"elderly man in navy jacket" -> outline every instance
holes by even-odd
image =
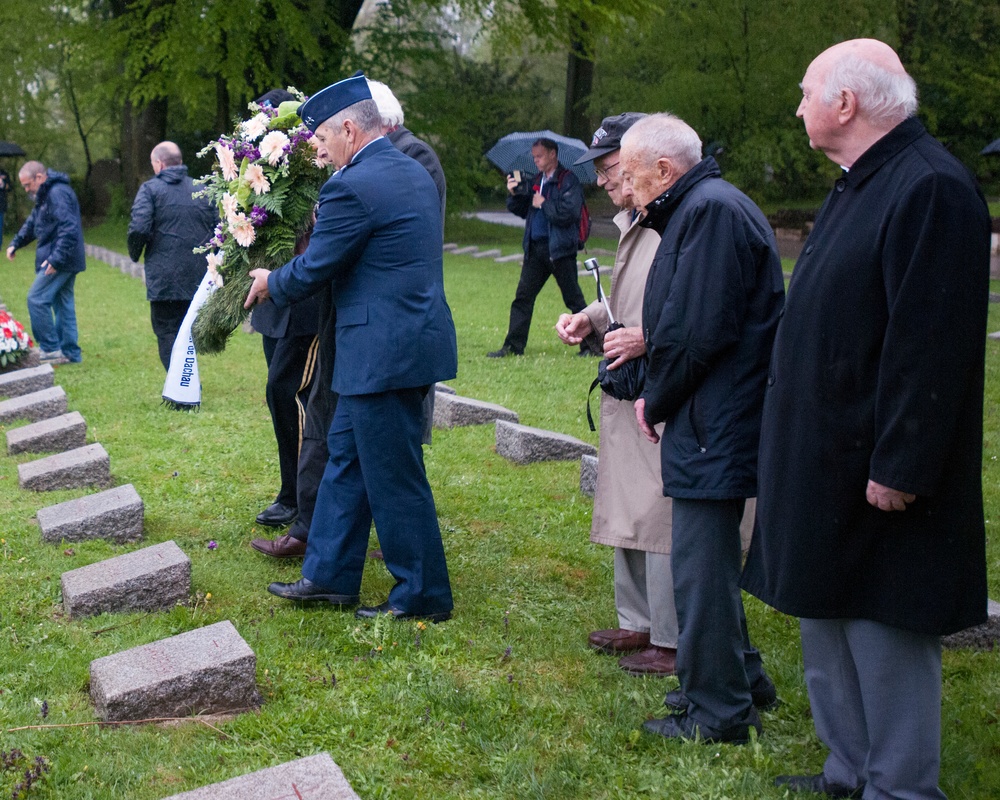
[[[86,268],[81,216],[78,201],[66,174],[49,170],[39,161],[28,161],[19,172],[19,181],[26,192],[35,202],[34,208],[7,250],[7,258],[13,262],[17,250],[37,239],[35,263],[36,277],[27,297],[33,337],[41,350],[41,362],[55,364],[82,361],[82,354],[79,345],[75,310],[74,291],[76,276]]]
[[[307,295],[329,281],[336,310],[336,349],[332,388],[340,396],[328,438],[330,457],[319,491],[300,581],[270,584],[269,591],[288,600],[323,600],[340,607],[358,604],[370,527],[374,520],[386,565],[396,582],[385,602],[357,609],[356,617],[373,617],[383,612],[396,618],[418,617],[437,622],[450,618],[453,601],[433,497],[425,474],[421,445],[423,397],[435,382],[455,377],[457,367],[456,330],[444,295],[440,201],[432,179],[420,164],[397,150],[381,133],[381,117],[362,74],[327,87],[299,108],[301,117],[316,134],[319,157],[340,168],[321,190],[316,225],[307,251],[276,271],[256,270],[246,306],[270,295],[280,306]]]
[[[668,737],[745,743],[751,730],[762,731],[757,709],[775,704],[775,692],[748,637],[739,585],[742,558],[740,528],[746,498],[756,496],[758,443],[767,364],[784,297],[783,278],[774,235],[764,215],[747,196],[722,179],[714,158],[701,158],[701,140],[686,123],[668,114],[654,114],[638,122],[622,137],[621,162],[625,189],[645,213],[644,223],[662,234],[646,283],[642,319],[648,359],[645,389],[635,405],[638,423],[651,442],[660,440],[653,426],[664,422],[661,449],[663,492],[673,500],[671,562],[679,630],[676,665],[681,691],[668,693],[666,703],[678,713],[644,723],[647,730]]]

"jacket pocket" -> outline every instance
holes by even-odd
[[[368,304],[355,304],[336,308],[336,325],[338,328],[351,326],[366,325],[368,322]]]

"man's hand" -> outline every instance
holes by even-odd
[[[580,312],[575,314],[561,314],[556,324],[555,329],[561,341],[568,345],[579,345],[585,337],[593,331],[592,323],[586,314]]]
[[[253,269],[248,274],[253,278],[253,282],[246,300],[243,308],[248,309],[257,303],[262,302],[270,297],[267,281],[271,271],[263,268]]]
[[[545,201],[545,197],[542,195],[541,191],[534,193],[532,200],[533,207],[537,209],[542,207]]]
[[[15,257],[16,250],[15,250],[14,246],[9,246],[6,252],[7,257],[9,261],[14,261]]]
[[[47,259],[43,261],[41,266],[44,267],[44,275],[49,276],[56,274],[56,270]]]
[[[645,402],[644,398],[640,397],[634,404],[637,422],[640,429],[647,439],[651,442],[655,444],[659,442],[660,438],[652,426],[649,425],[644,416]]]
[[[907,493],[887,487],[869,479],[866,491],[866,497],[869,504],[883,511],[905,511],[907,504],[915,501],[916,497],[913,493]]]
[[[513,194],[516,188],[519,184],[519,182],[512,174],[507,177],[506,185],[509,192]]]
[[[630,327],[617,329],[606,334],[604,340],[604,353],[607,359],[615,359],[606,367],[610,369],[616,369],[627,361],[645,354],[646,348],[641,327]]]

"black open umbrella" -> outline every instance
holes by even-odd
[[[536,170],[531,154],[532,143],[545,137],[558,143],[558,158],[561,165],[575,173],[582,183],[592,183],[596,181],[596,175],[592,161],[574,167],[574,163],[589,147],[581,140],[560,135],[548,130],[527,132],[515,132],[502,137],[486,154],[487,159],[506,173],[516,170],[533,174]]]
[[[26,155],[25,151],[17,143],[6,141],[0,141],[0,157],[22,157]]]
[[[981,151],[981,155],[1000,154],[1000,139],[996,139],[984,148]]]

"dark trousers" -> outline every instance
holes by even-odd
[[[695,722],[716,730],[747,723],[752,708],[750,688],[764,673],[759,654],[750,644],[739,585],[742,563],[740,526],[746,500],[717,500],[683,499],[672,499],[672,539],[671,558],[679,631],[677,650],[677,671],[680,684],[689,701],[688,714]]]
[[[297,506],[297,475],[299,455],[305,418],[305,402],[310,390],[315,371],[317,340],[314,335],[277,338],[262,336],[265,358],[268,365],[266,396],[278,448],[279,467],[281,483],[275,502],[292,507]]]
[[[587,305],[578,281],[575,255],[553,260],[549,258],[548,240],[531,241],[525,255],[515,297],[511,306],[508,332],[504,344],[516,353],[523,353],[527,342],[535,301],[550,275],[554,276],[561,291],[564,304],[573,314],[580,311]]]
[[[396,581],[388,597],[393,607],[409,613],[436,613],[452,610],[453,603],[445,556],[433,498],[425,473],[421,442],[423,416],[422,403],[428,386],[367,395],[339,396],[327,443],[330,455],[318,494],[302,575],[335,593],[356,596],[360,591],[371,526],[374,521],[386,566]]]
[[[152,329],[157,338],[159,356],[165,370],[169,369],[170,359],[174,343],[181,325],[190,305],[190,300],[155,300],[150,302],[150,314]]]

